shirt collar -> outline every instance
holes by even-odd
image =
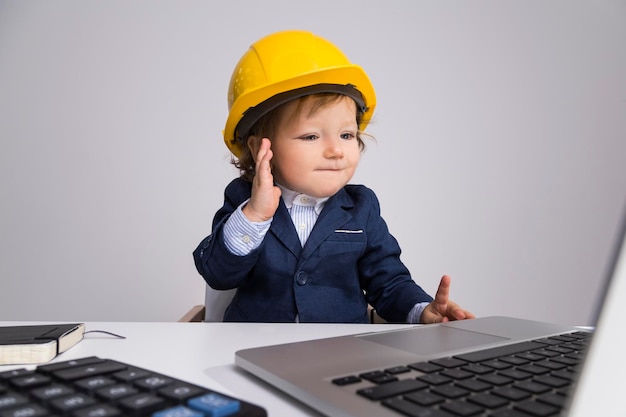
[[[316,214],[320,214],[325,204],[329,197],[319,198],[312,197],[305,194],[296,192],[285,187],[279,184],[275,184],[280,188],[282,192],[282,198],[287,208],[290,209],[294,204],[304,206],[313,206]]]

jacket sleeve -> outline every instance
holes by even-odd
[[[196,268],[210,287],[219,290],[231,289],[240,286],[256,263],[258,258],[259,248],[244,256],[239,256],[230,252],[224,242],[223,230],[225,222],[236,208],[250,196],[250,185],[239,178],[227,185],[224,196],[224,204],[214,216],[211,235],[202,240],[193,253]]]
[[[365,291],[368,303],[373,306],[381,317],[392,322],[406,322],[408,314],[417,303],[432,301],[432,297],[423,290],[412,278],[408,270],[400,258],[401,250],[397,241],[390,233],[386,223],[380,213],[380,206],[377,198],[373,191],[366,188],[367,192],[360,197],[366,200],[356,203],[369,206],[367,222],[368,244],[365,252],[359,262],[359,271],[362,287]]]

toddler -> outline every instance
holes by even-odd
[[[311,33],[302,31],[284,31],[269,35],[253,44],[240,60],[232,75],[229,91],[229,113],[224,132],[224,139],[242,175],[227,186],[223,206],[214,217],[212,233],[200,243],[193,255],[197,269],[211,287],[218,290],[238,289],[224,316],[224,321],[368,323],[368,304],[384,319],[391,322],[430,323],[475,317],[449,299],[450,277],[443,276],[434,299],[415,283],[400,257],[401,249],[380,214],[379,202],[373,191],[362,185],[350,185],[364,147],[362,136],[375,108],[375,92],[367,75],[359,66],[352,64],[335,45]]]

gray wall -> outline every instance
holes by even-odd
[[[379,105],[369,132],[374,134],[354,182],[365,183],[378,193],[388,225],[403,247],[403,258],[419,284],[432,293],[444,272],[453,277],[452,297],[479,315],[510,315],[575,324],[588,324],[626,193],[626,2],[622,1],[324,1],[310,2],[278,1],[4,1],[0,1],[0,192],[3,204],[0,219],[0,320],[173,321],[204,298],[204,283],[193,267],[191,251],[210,230],[212,214],[220,207],[224,186],[236,175],[220,136],[227,114],[226,89],[234,64],[252,41],[275,30],[299,28],[313,31],[332,40],[368,72],[377,89]]]

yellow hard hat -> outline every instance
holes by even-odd
[[[371,118],[376,104],[375,90],[367,75],[361,67],[351,63],[341,50],[327,40],[306,31],[289,30],[271,34],[255,42],[241,58],[235,68],[231,77],[228,94],[229,115],[223,132],[225,144],[235,156],[239,157],[250,128],[263,114],[292,99],[314,93],[327,92],[339,93],[352,97],[364,112],[359,129],[364,130]]]

